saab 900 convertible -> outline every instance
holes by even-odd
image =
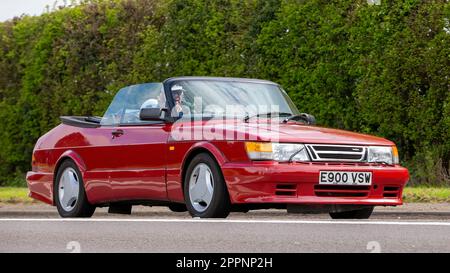
[[[108,207],[111,213],[131,213],[132,205],[167,206],[173,211],[188,211],[194,217],[208,218],[225,217],[232,211],[245,212],[252,209],[275,208],[302,213],[327,212],[334,219],[355,218],[369,218],[375,206],[396,206],[402,204],[402,191],[409,178],[408,170],[399,165],[399,156],[395,144],[383,138],[316,126],[314,116],[300,113],[281,86],[270,81],[249,79],[197,77],[169,78],[162,83],[140,84],[124,88],[118,92],[103,117],[61,117],[62,123],[47,133],[38,140],[32,155],[32,170],[26,175],[31,197],[55,206],[62,217],[91,217],[97,207]]]

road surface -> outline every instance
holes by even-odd
[[[288,214],[284,211],[276,210],[257,211],[248,213],[234,213],[224,220],[208,220],[192,219],[185,213],[173,213],[164,208],[137,208],[132,215],[108,215],[105,209],[99,209],[92,219],[60,219],[52,207],[21,207],[7,206],[0,207],[0,252],[180,252],[369,252],[450,252],[450,209],[447,213],[444,206],[432,211],[409,210],[377,209],[370,220],[348,221],[330,220],[327,215],[308,215]]]

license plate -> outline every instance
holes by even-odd
[[[372,172],[351,172],[329,171],[321,171],[320,173],[319,184],[330,185],[372,185]]]

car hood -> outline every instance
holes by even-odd
[[[187,122],[175,123],[172,129],[172,138],[180,140],[180,133],[178,136],[176,132],[190,132],[187,139],[194,135],[198,136],[200,132],[205,140],[218,140],[216,139],[255,141],[288,142],[294,143],[329,144],[364,145],[371,145],[390,146],[395,144],[391,141],[378,137],[348,131],[315,126],[309,126],[295,122],[283,123],[276,123],[254,122],[250,123],[240,122],[226,122],[215,120],[211,120],[206,122]]]
[[[387,146],[394,145],[394,143],[386,139],[374,136],[342,130],[315,126],[311,126],[295,123],[291,123],[287,124],[279,124],[278,126],[268,127],[266,131],[262,134],[260,129],[258,134],[261,138],[261,140],[268,136],[272,137],[277,134],[280,142],[294,142],[305,143],[328,144],[343,144],[366,145],[376,145]],[[248,127],[258,127],[258,124],[249,124]]]

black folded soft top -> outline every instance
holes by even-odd
[[[100,125],[101,117],[80,116],[61,116],[60,118],[63,124],[64,124],[77,127],[88,128],[96,128],[100,127]]]

